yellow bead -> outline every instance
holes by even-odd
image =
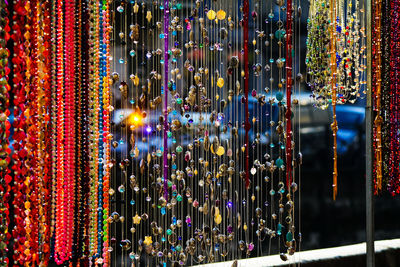
[[[210,9],[207,13],[207,18],[210,20],[214,20],[216,17],[216,13],[215,11],[211,9],[211,11]]]
[[[216,15],[218,20],[224,20],[226,16],[226,12],[223,10],[219,10]]]
[[[150,236],[145,236],[145,240],[142,242],[147,246],[148,246],[152,244],[152,237]]]
[[[141,218],[137,213],[133,218],[133,223],[136,224],[140,224]]]
[[[216,152],[217,155],[220,156],[224,155],[225,154],[225,150],[223,146],[219,146]]]
[[[217,85],[220,89],[221,88],[224,86],[224,80],[221,76],[220,79],[219,77],[217,81]]]
[[[139,4],[138,6],[137,1],[135,1],[135,6],[134,4],[133,9],[134,13],[138,13],[139,8]]]
[[[214,217],[214,221],[218,226],[222,221],[222,216],[219,214]]]
[[[147,11],[146,18],[149,23],[151,22],[152,16],[151,11]]]
[[[133,80],[134,85],[137,86],[139,85],[139,78],[136,74]]]

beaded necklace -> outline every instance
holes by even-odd
[[[106,267],[110,265],[110,257],[109,242],[110,238],[109,233],[109,223],[107,219],[110,213],[110,195],[109,193],[110,187],[111,151],[110,140],[112,136],[110,134],[110,115],[111,111],[110,100],[111,96],[110,87],[110,48],[110,10],[108,1],[104,1],[103,4],[105,8],[102,14],[104,18],[104,33],[103,64],[106,70],[104,76],[103,93],[104,107],[103,116],[104,126],[103,141],[105,145],[104,150],[104,180],[103,184],[104,188],[103,193],[103,208],[103,252],[104,266]]]
[[[390,30],[391,34],[390,39],[391,46],[390,61],[390,103],[390,163],[389,167],[390,169],[388,189],[392,195],[399,194],[400,192],[400,181],[399,177],[400,173],[400,158],[399,147],[400,143],[399,140],[400,134],[398,129],[400,128],[399,121],[400,123],[400,112],[399,108],[400,100],[399,93],[400,95],[400,84],[399,80],[400,74],[400,37],[398,33],[400,26],[400,0],[391,0],[391,23]]]
[[[26,231],[24,222],[26,217],[24,204],[26,187],[28,186],[24,183],[24,178],[27,172],[25,162],[27,155],[27,150],[25,149],[26,139],[25,105],[26,101],[25,87],[26,85],[25,73],[26,69],[26,56],[24,46],[26,31],[26,21],[27,19],[25,5],[25,1],[15,1],[13,8],[13,21],[14,21],[12,38],[14,42],[14,52],[15,56],[12,60],[14,76],[13,80],[14,106],[14,118],[13,126],[14,130],[13,137],[14,141],[13,146],[15,152],[12,156],[14,163],[12,167],[14,174],[13,192],[14,196],[13,204],[14,210],[14,228],[12,232],[14,239],[18,241],[13,243],[13,249],[14,252],[13,257],[14,263],[24,265],[26,260],[25,249]]]
[[[11,159],[9,155],[11,151],[9,147],[10,127],[11,125],[8,118],[10,114],[9,105],[9,93],[11,89],[8,83],[10,71],[8,64],[9,51],[7,48],[7,44],[10,38],[9,15],[8,5],[3,1],[0,5],[0,13],[6,15],[0,18],[0,80],[0,265],[8,266],[9,260],[7,257],[7,247],[11,236],[8,229],[10,223],[9,212],[9,205],[11,186],[11,171],[9,167]]]
[[[374,129],[373,127],[375,143],[374,144],[375,151],[374,152],[375,158],[374,163],[376,179],[375,188],[376,192],[380,192],[382,189],[382,121],[383,119],[381,115],[381,86],[382,82],[381,75],[382,64],[381,55],[381,24],[382,16],[381,18],[382,11],[381,7],[383,1],[379,0],[374,1],[373,9],[375,21],[374,22],[374,29],[377,29],[374,32],[374,37],[373,50],[374,54],[373,59],[373,66],[374,72],[373,79],[374,83],[373,87],[375,99],[374,100],[374,111],[376,112],[376,116],[374,120]]]
[[[288,191],[293,180],[292,170],[292,119],[291,121],[292,115],[291,105],[292,99],[291,97],[292,93],[292,51],[292,45],[293,23],[293,13],[292,0],[287,0],[287,11],[286,15],[287,19],[286,24],[286,102],[287,100],[285,119],[286,117],[286,184]]]
[[[89,203],[90,215],[89,245],[90,257],[95,256],[98,248],[97,244],[98,236],[97,238],[98,230],[98,213],[97,209],[98,197],[98,164],[99,160],[98,155],[98,99],[98,82],[99,82],[97,57],[89,56],[89,68],[90,72],[89,77],[90,88],[94,89],[89,91],[89,139],[90,185],[90,199]],[[91,55],[98,54],[98,15],[97,6],[95,1],[89,1],[90,21],[90,34],[91,38],[89,52]]]
[[[384,12],[382,14],[383,21],[382,22],[382,31],[381,29],[383,49],[382,54],[382,95],[382,109],[383,113],[382,130],[382,170],[383,182],[387,185],[389,175],[390,153],[390,97],[390,59],[391,47],[390,38],[391,34],[390,30],[391,22],[391,6],[390,4],[391,0],[382,1],[382,8]]]
[[[336,70],[337,66],[336,57],[336,30],[335,32],[336,26],[336,0],[330,0],[330,41],[331,39],[330,48],[330,61],[331,81],[330,79],[332,93],[331,94],[332,99],[333,121],[331,125],[332,130],[333,134],[333,182],[333,198],[335,201],[337,194],[337,174],[338,176],[337,169],[337,136],[338,126],[336,118],[336,112],[337,90],[336,92],[337,87],[336,80],[337,76]]]
[[[67,123],[64,119],[64,106],[65,108],[64,93],[65,88],[64,79],[64,55],[63,51],[64,43],[63,29],[64,21],[64,8],[63,1],[57,1],[57,44],[57,123],[57,188],[56,193],[57,197],[56,202],[55,247],[54,254],[54,258],[57,264],[63,263],[67,258],[66,251],[67,251],[65,239],[67,234],[65,230],[66,218],[66,211],[64,210],[65,198],[64,186],[65,180],[65,167],[64,165],[65,149],[63,145],[64,141],[64,122]]]

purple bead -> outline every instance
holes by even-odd
[[[230,235],[233,231],[233,228],[230,224],[227,228],[227,231]]]
[[[248,250],[251,251],[254,249],[254,244],[252,243],[251,242],[248,246]]]

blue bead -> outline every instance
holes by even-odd
[[[284,96],[283,97],[283,93],[280,91],[276,93],[276,98],[278,101],[282,101]]]

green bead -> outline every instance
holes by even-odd
[[[170,139],[172,136],[172,132],[168,131],[167,134],[167,135]]]
[[[176,148],[176,152],[180,153],[184,151],[183,150],[182,146],[177,146]]]
[[[172,233],[172,231],[173,230],[169,229],[166,231],[167,235],[171,235]]]
[[[182,98],[178,98],[176,101],[176,103],[180,105],[181,103],[182,105],[183,100],[182,102]]]
[[[287,232],[286,236],[286,240],[289,242],[291,242],[293,239],[293,234],[291,232]]]
[[[279,40],[283,38],[286,32],[284,31],[286,30],[277,30],[275,33],[275,37]]]
[[[180,201],[178,202],[182,201],[182,197],[183,196],[179,195],[176,197],[177,201]]]

